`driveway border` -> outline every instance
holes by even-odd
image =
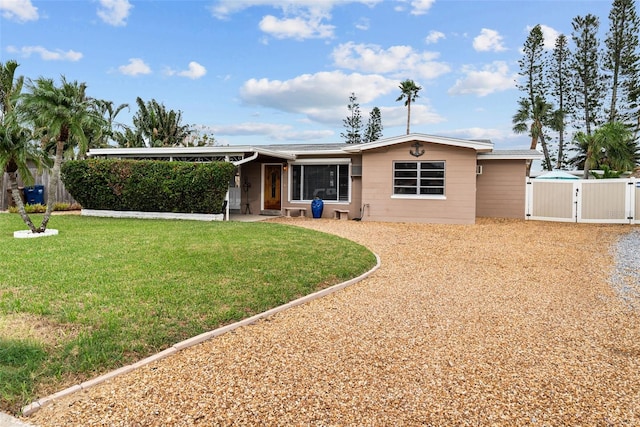
[[[375,272],[381,265],[380,257],[375,252],[376,264],[373,268],[357,277],[302,297],[248,318],[201,334],[178,343],[156,354],[129,365],[120,368],[84,382],[67,388],[48,396],[42,398],[22,408],[22,415],[27,417],[56,400],[79,391],[85,390],[118,376],[122,375],[172,355],[179,351],[196,345],[241,327],[250,325],[262,319],[333,293],[363,280]]]

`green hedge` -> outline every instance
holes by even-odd
[[[235,170],[235,165],[225,162],[200,163],[136,160],[109,160],[92,159],[65,162],[62,166],[61,177],[67,190],[84,208],[91,209],[129,211],[158,212],[201,213],[213,214],[222,212],[224,199]]]

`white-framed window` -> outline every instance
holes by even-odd
[[[445,161],[397,161],[393,163],[393,196],[445,197]]]
[[[291,173],[290,179],[291,185],[291,201],[312,201],[316,196],[326,201],[349,202],[350,198],[349,160],[328,160],[321,162],[295,162],[290,165]]]

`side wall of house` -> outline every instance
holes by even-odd
[[[477,217],[485,217],[516,218],[525,219],[526,169],[525,160],[479,160],[477,165],[482,166],[482,174],[477,175]]]
[[[421,146],[426,152],[418,158],[409,153],[414,149],[411,142],[380,149],[363,152],[362,202],[365,207],[363,220],[395,222],[445,223],[460,224],[475,223],[476,211],[476,153],[473,149],[426,143]],[[415,198],[393,196],[393,161],[445,161],[445,197],[440,199],[434,198]]]

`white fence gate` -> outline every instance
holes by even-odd
[[[627,179],[564,180],[528,179],[526,185],[526,204],[525,209],[526,219],[569,222],[600,223],[619,223],[640,224],[640,180],[635,178]]]

